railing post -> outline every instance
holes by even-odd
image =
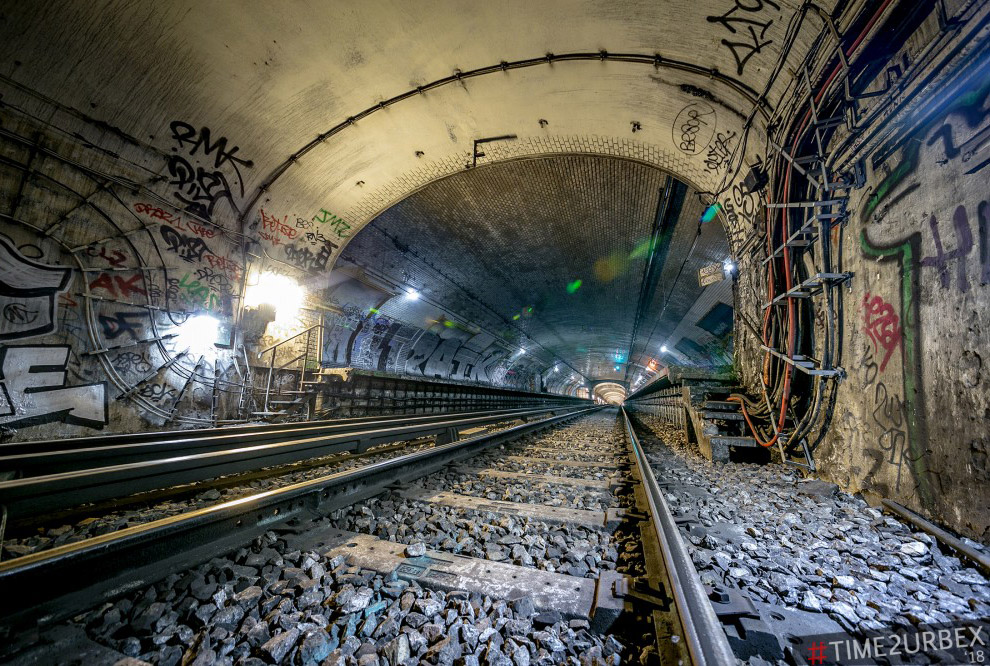
[[[265,395],[264,408],[264,412],[269,413],[269,400],[273,376],[276,352],[278,345],[277,345],[271,349],[271,357]]]

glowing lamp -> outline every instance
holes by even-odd
[[[246,307],[252,307],[256,308],[264,304],[274,306],[276,313],[275,321],[283,323],[290,322],[294,319],[305,300],[305,290],[289,277],[271,273],[264,273],[259,276],[257,284],[249,285],[246,290],[244,303]]]
[[[197,315],[189,318],[179,326],[176,341],[176,350],[183,350],[189,349],[195,354],[201,353],[207,350],[216,343],[220,327],[220,321],[211,315]]]

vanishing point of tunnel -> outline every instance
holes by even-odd
[[[983,0],[613,0],[358,2],[354,0],[2,0],[0,20],[0,664],[134,666],[598,666],[990,663],[990,2]]]

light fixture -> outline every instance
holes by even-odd
[[[524,348],[520,348],[518,351],[518,354],[522,355],[525,354],[525,350]]]
[[[420,292],[408,286],[405,291],[405,296],[406,300],[414,301],[420,299]]]
[[[275,321],[284,324],[293,320],[304,303],[306,294],[304,289],[292,279],[286,276],[272,273],[262,273],[258,278],[258,282],[253,285],[249,285],[246,290],[244,303],[246,307],[256,308],[263,304],[271,305],[275,308],[276,314]]]
[[[176,341],[176,350],[192,350],[194,354],[206,351],[216,343],[221,322],[213,316],[202,314],[190,317],[179,326]]]
[[[737,268],[737,264],[731,259],[726,259],[723,263],[723,267],[725,272],[731,275],[734,274]]]
[[[666,353],[668,352],[668,348],[666,345],[662,345],[660,349],[661,354],[662,353]]]

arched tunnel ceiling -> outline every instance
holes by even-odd
[[[704,225],[694,252],[690,252],[703,208],[694,192],[650,165],[615,158],[563,155],[499,163],[462,172],[428,185],[375,219],[349,242],[337,267],[358,267],[399,287],[413,288],[465,324],[476,327],[540,358],[544,367],[560,362],[588,379],[627,379],[631,361],[647,366],[643,356],[655,353],[705,291],[698,285],[697,270],[706,263],[721,262],[729,255],[727,241],[719,224]],[[383,314],[426,329],[434,323],[435,312],[401,296],[382,306]],[[657,262],[657,285],[639,312],[638,304],[645,271],[651,254]],[[723,284],[709,288],[711,302],[732,301]],[[692,341],[705,342],[706,331],[688,334]],[[632,338],[638,316],[641,320],[635,346]],[[655,224],[661,233],[651,240]]]
[[[436,239],[462,225],[458,243],[515,220],[542,219],[513,238],[502,229],[490,246],[511,250],[522,268],[526,248],[551,240],[576,249],[550,272],[513,270],[482,254],[476,272],[454,281],[474,293],[493,290],[496,268],[511,282],[503,294],[484,293],[493,334],[522,307],[548,302],[552,316],[528,318],[509,327],[520,344],[536,343],[584,372],[638,383],[640,368],[609,370],[600,354],[627,347],[630,360],[646,364],[664,339],[675,361],[706,355],[705,340],[723,334],[728,282],[707,288],[697,299],[679,288],[697,277],[698,264],[726,258],[725,234],[713,223],[696,239],[679,230],[664,247],[682,262],[665,261],[655,289],[638,310],[658,315],[629,321],[637,283],[624,276],[605,290],[588,282],[575,296],[588,301],[574,310],[553,303],[561,281],[585,276],[599,257],[626,250],[648,227],[660,179],[669,173],[691,188],[732,202],[745,214],[723,216],[733,245],[752,230],[757,202],[737,193],[741,169],[766,154],[765,127],[793,76],[771,77],[803,58],[819,28],[787,34],[799,5],[795,0],[627,2],[476,3],[456,0],[416,5],[394,1],[370,4],[243,2],[233,12],[227,3],[33,2],[4,7],[4,24],[19,29],[0,40],[0,67],[5,107],[78,143],[73,149],[94,166],[89,174],[178,209],[192,190],[203,202],[180,210],[216,224],[228,241],[240,243],[245,274],[292,269],[317,288],[342,252],[362,262],[358,246],[347,247],[374,218],[384,227],[398,215],[420,230],[423,260],[439,265],[447,259]],[[512,199],[517,184],[503,183],[504,210],[480,207],[468,173],[480,186],[516,168],[560,172],[549,165],[562,158],[582,163],[587,184],[546,180]],[[282,220],[323,223],[329,237],[313,251],[275,237]],[[441,305],[453,315],[475,323],[474,307],[450,285],[430,285],[424,272],[423,287],[451,300]],[[599,228],[587,228],[593,192],[608,192],[622,219],[591,213]],[[474,208],[457,220],[436,205],[457,186]],[[614,330],[594,325],[583,353],[574,341],[593,310],[605,314]],[[686,194],[681,217],[697,219],[701,202]],[[566,202],[545,203],[570,187]],[[548,290],[537,294],[531,283],[539,279]],[[575,211],[555,218],[553,209]]]
[[[595,385],[592,393],[594,398],[599,398],[610,404],[617,405],[622,403],[627,394],[626,388],[616,383],[606,382],[602,382]]]
[[[476,139],[513,134],[517,140],[488,145],[482,162],[544,152],[588,152],[636,157],[667,169],[697,188],[715,190],[725,177],[723,165],[708,166],[706,149],[720,138],[731,149],[773,70],[798,3],[792,0],[628,2],[476,3],[465,0],[411,5],[397,1],[354,5],[342,3],[239,3],[235,12],[225,3],[32,2],[5,8],[6,24],[20,27],[0,44],[4,74],[167,155],[174,143],[168,126],[176,119],[227,138],[245,163],[221,212],[251,222],[264,204],[271,212],[309,217],[323,208],[345,219],[354,230],[422,185],[474,162]],[[706,122],[700,141],[685,143],[673,127],[690,104],[701,104]],[[489,67],[493,71],[416,93],[417,88],[454,74]],[[779,78],[758,106],[768,113],[788,82]],[[810,36],[797,34],[790,59],[801,58]],[[595,59],[557,60],[546,55],[585,54]],[[499,63],[527,61],[525,68],[500,70]],[[409,96],[375,111],[375,105],[408,92]]]

